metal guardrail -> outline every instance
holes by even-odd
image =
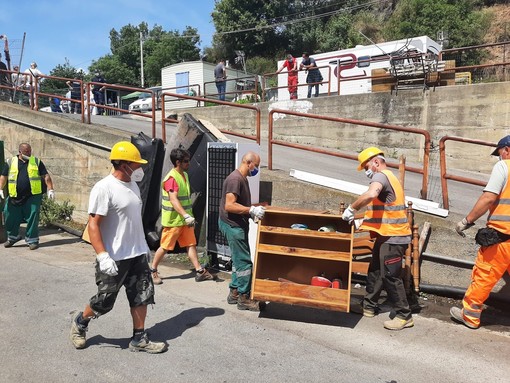
[[[266,101],[266,92],[275,90],[288,88],[288,85],[282,86],[278,86],[272,87],[266,86],[268,79],[274,77],[275,75],[277,76],[289,74],[289,71],[284,71],[280,72],[267,73],[262,75],[262,82],[263,86],[262,93],[262,100]],[[331,66],[327,65],[317,67],[317,70],[323,69],[327,69],[328,71],[327,81],[316,82],[312,83],[307,83],[297,84],[296,87],[304,87],[327,84],[328,90],[328,97],[331,93]],[[304,69],[298,70],[295,72],[304,71]]]
[[[343,123],[365,126],[382,129],[385,129],[423,135],[425,139],[423,154],[423,168],[410,167],[406,165],[404,169],[422,175],[422,187],[420,194],[422,199],[427,199],[427,190],[429,170],[429,164],[431,141],[430,133],[426,130],[421,129],[358,120],[342,118],[338,118],[305,113],[296,112],[280,109],[273,109],[269,112],[268,125],[268,168],[272,171],[273,151],[273,145],[280,145],[323,154],[354,160],[358,160],[357,155],[354,155],[311,147],[304,145],[291,143],[284,141],[273,139],[274,127],[274,121],[273,117],[275,113],[307,118]],[[388,167],[399,168],[398,164],[387,163]]]
[[[162,103],[162,140],[166,143],[166,122],[174,123],[178,122],[178,120],[165,117],[165,96],[183,99],[194,100],[200,102],[204,102],[244,109],[252,110],[255,111],[255,123],[256,135],[247,135],[225,130],[219,130],[223,133],[242,137],[254,140],[260,145],[261,134],[260,130],[261,116],[261,110],[256,106],[235,103],[211,99],[204,97],[189,96],[166,92],[161,93]]]
[[[485,186],[486,182],[476,179],[447,173],[446,158],[446,141],[453,141],[471,144],[493,147],[497,147],[497,144],[490,142],[481,140],[452,136],[444,136],[439,140],[440,163],[440,167],[441,185],[443,201],[443,208],[449,210],[449,203],[447,181],[447,179],[479,186]]]

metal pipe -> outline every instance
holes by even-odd
[[[450,297],[457,299],[463,299],[466,289],[458,287],[452,286],[438,285],[426,284],[420,283],[420,292],[437,295]],[[487,304],[492,305],[496,303],[510,303],[510,296],[497,293],[490,293],[489,297],[486,301]]]
[[[471,261],[465,260],[449,257],[423,252],[420,257],[422,261],[423,260],[434,262],[451,266],[469,269],[473,268],[475,262]]]

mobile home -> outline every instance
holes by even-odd
[[[338,82],[340,78],[340,95],[367,93],[372,91],[372,82],[370,78],[373,69],[390,68],[390,58],[406,53],[413,53],[426,55],[437,59],[442,47],[430,38],[425,36],[411,38],[364,46],[360,45],[353,48],[318,54],[311,54],[320,70],[325,82],[330,78],[330,94],[338,94]],[[278,100],[289,100],[289,94],[286,87],[288,77],[281,73],[278,77],[278,86],[283,88],[278,88]],[[307,92],[307,86],[299,86],[298,91],[298,99],[306,98]],[[299,84],[306,84],[307,72],[299,71],[298,78]],[[328,84],[324,84],[318,87],[321,95],[328,95]],[[285,62],[281,59],[278,63],[278,69]],[[299,57],[298,64],[302,61]]]
[[[216,64],[200,61],[192,61],[179,63],[162,68],[162,86],[163,92],[167,92],[188,95],[204,96],[205,95],[213,99],[217,99],[217,90],[215,85],[214,70]],[[250,77],[255,79],[255,75],[250,74],[246,74],[241,70],[232,69],[227,66],[226,69],[227,74],[226,91],[226,101],[230,101],[238,99],[244,91],[253,86],[254,81],[250,81]],[[197,100],[172,99],[167,96],[165,106],[166,109],[187,108],[197,106]]]

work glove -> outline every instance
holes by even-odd
[[[464,237],[466,236],[464,232],[463,231],[473,226],[475,224],[473,223],[468,223],[467,219],[465,218],[464,218],[459,222],[457,223],[456,228],[457,233],[461,236]]]
[[[190,227],[195,225],[195,218],[189,215],[190,214],[186,214],[182,217],[184,218],[187,225],[188,226]]]
[[[3,199],[1,200],[5,199],[4,193],[3,189],[0,189],[0,199]]]
[[[255,222],[257,222],[263,218],[265,214],[265,208],[262,206],[251,206],[250,209],[249,213],[252,218]]]
[[[54,200],[55,198],[55,193],[53,189],[49,189],[51,190],[48,190],[47,195],[49,199]]]
[[[118,274],[118,270],[117,266],[115,262],[110,256],[107,252],[101,252],[101,253],[97,255],[97,261],[99,264],[100,271],[110,276],[115,276]]]
[[[351,224],[354,219],[355,211],[350,204],[344,211],[344,212],[342,215],[342,219],[349,222]]]

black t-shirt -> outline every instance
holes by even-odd
[[[29,178],[27,169],[28,165],[28,160],[26,163],[18,158],[18,174],[16,190],[17,190],[17,197],[11,199],[16,200],[23,200],[32,195],[31,190]],[[38,167],[40,176],[43,177],[48,173],[46,168],[43,162],[39,160],[39,165]],[[1,174],[0,175],[8,177],[10,165],[6,163]],[[44,180],[42,180],[43,190],[45,185]]]
[[[231,192],[237,196],[236,202],[244,206],[251,206],[251,194],[247,178],[242,175],[239,170],[235,169],[224,181],[222,191],[222,196],[220,204],[220,219],[234,227],[240,227],[246,230],[249,226],[249,215],[235,214],[226,212],[225,208],[226,194]]]
[[[106,80],[101,76],[94,76],[91,81],[94,82],[102,83],[106,83]],[[102,86],[94,84],[93,86],[93,90],[96,91],[100,90]]]

